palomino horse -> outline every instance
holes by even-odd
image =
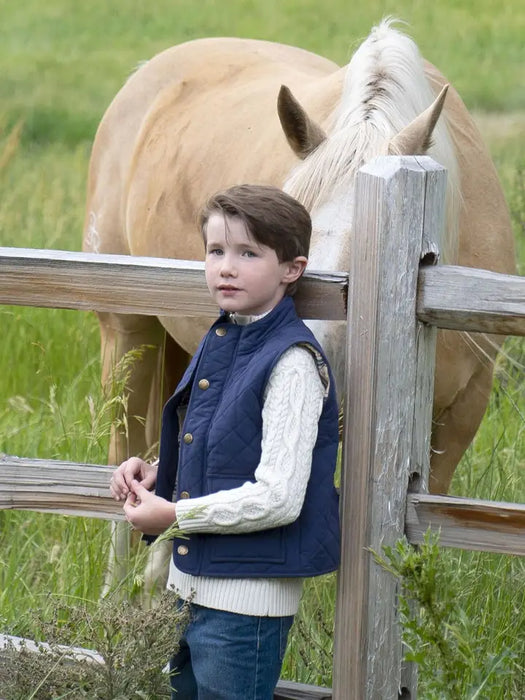
[[[376,154],[429,154],[449,170],[447,216],[448,262],[509,273],[514,271],[514,249],[508,213],[495,170],[479,134],[458,94],[450,87],[439,122],[444,93],[436,99],[446,81],[437,70],[422,59],[414,43],[386,21],[373,30],[345,68],[326,59],[298,48],[261,41],[217,38],[197,40],[168,49],[150,60],[131,76],[108,108],[96,135],[90,165],[84,245],[86,251],[202,260],[203,244],[195,223],[197,210],[213,192],[239,182],[277,184],[302,201],[312,214],[314,230],[309,265],[314,270],[348,270],[348,242],[352,232],[352,194],[355,172]],[[100,313],[104,382],[109,382],[114,364],[134,347],[147,346],[140,362],[133,363],[128,385],[128,435],[116,428],[111,440],[109,462],[117,464],[129,455],[146,454],[159,434],[159,406],[172,389],[208,325],[203,320],[147,317]],[[435,384],[431,490],[446,492],[456,465],[475,434],[486,407],[491,384],[496,341],[450,331],[439,334]],[[312,322],[311,327],[326,350],[337,378],[341,379],[344,353],[343,323]]]

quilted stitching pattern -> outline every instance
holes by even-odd
[[[292,300],[287,296],[273,312],[256,323],[245,326],[230,325],[223,316],[211,328],[192,361],[177,390],[164,411],[157,493],[171,498],[175,482],[176,465],[179,464],[178,489],[187,491],[194,497],[225,488],[233,488],[251,479],[260,460],[262,423],[261,412],[264,389],[272,368],[286,349],[295,343],[307,343],[323,356],[321,349],[311,333],[296,315]],[[181,557],[175,555],[178,568],[190,574],[229,576],[308,576],[320,574],[337,568],[339,552],[338,504],[333,482],[338,439],[337,403],[331,382],[331,389],[321,416],[310,481],[301,514],[295,522],[279,530],[280,539],[275,530],[241,535],[193,534],[190,539],[188,555]],[[183,440],[177,446],[178,424],[176,409],[182,393],[191,384],[191,394],[182,435],[191,434],[192,440],[188,444]],[[203,391],[197,384],[202,377],[209,381],[209,388]],[[282,553],[276,546],[282,540]]]

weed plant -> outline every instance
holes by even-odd
[[[443,565],[438,536],[427,531],[423,543],[418,547],[413,547],[405,540],[399,540],[394,547],[384,547],[384,556],[375,555],[376,561],[398,580],[402,592],[398,598],[398,609],[403,632],[403,640],[407,650],[405,657],[407,661],[417,663],[422,677],[421,694],[428,700],[470,700],[493,697],[519,697],[505,693],[505,682],[520,670],[512,651],[508,648],[498,649],[490,627],[480,627],[466,613],[457,600],[458,570]]]
[[[6,700],[54,700],[61,698],[100,700],[130,700],[137,698],[154,700],[170,697],[169,678],[163,671],[169,659],[178,650],[178,642],[189,620],[189,607],[185,604],[179,608],[173,592],[165,591],[152,608],[142,608],[134,601],[112,594],[101,601],[82,602],[50,598],[51,617],[44,617],[40,610],[28,612],[25,616],[31,619],[31,626],[39,629],[38,638],[47,642],[38,644],[38,652],[23,647],[20,651],[11,643],[4,652],[0,651],[0,696]],[[97,651],[97,660],[82,654],[81,648]]]

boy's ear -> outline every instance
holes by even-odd
[[[291,284],[299,279],[303,273],[306,267],[308,261],[305,256],[296,256],[293,260],[286,263],[286,269],[282,281],[287,284]]]

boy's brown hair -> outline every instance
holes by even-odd
[[[312,226],[310,215],[302,204],[278,188],[271,186],[242,184],[231,187],[212,196],[200,212],[198,221],[200,229],[205,240],[207,222],[213,213],[221,213],[226,217],[238,217],[243,221],[248,232],[258,244],[272,248],[276,252],[279,262],[289,262],[298,256],[308,257]]]

